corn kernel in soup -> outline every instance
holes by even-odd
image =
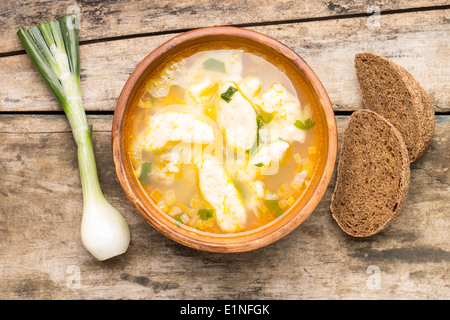
[[[153,73],[142,88],[134,104],[131,138],[127,143],[128,153],[137,177],[142,186],[161,210],[177,224],[212,233],[237,233],[261,227],[283,215],[304,193],[314,173],[320,148],[315,117],[315,103],[305,84],[299,79],[291,80],[281,63],[247,47],[233,47],[217,44],[202,47],[182,53]]]

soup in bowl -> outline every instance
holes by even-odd
[[[113,122],[113,149],[116,171],[126,194],[140,214],[159,231],[176,241],[194,248],[210,251],[231,252],[252,250],[275,241],[294,229],[313,211],[323,194],[333,171],[336,153],[336,125],[331,104],[321,83],[303,60],[290,49],[271,38],[249,30],[229,27],[216,27],[190,31],[174,38],[155,50],[140,63],[126,84],[118,101]]]

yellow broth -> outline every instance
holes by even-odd
[[[287,69],[276,59],[263,54],[254,48],[244,46],[234,47],[219,42],[198,47],[183,52],[166,63],[153,73],[142,87],[133,104],[127,142],[127,154],[143,189],[161,209],[164,213],[173,218],[174,223],[213,233],[222,233],[246,231],[260,227],[272,221],[288,210],[305,192],[314,173],[321,148],[320,124],[314,99],[302,79],[288,76]],[[225,230],[218,220],[218,209],[222,215],[233,214],[231,207],[224,211],[222,205],[214,206],[206,199],[205,190],[217,189],[232,190],[231,184],[220,188],[211,185],[209,189],[199,187],[199,155],[208,157],[212,154],[210,144],[206,143],[171,141],[171,136],[164,136],[167,130],[163,130],[158,134],[170,140],[157,150],[148,150],[148,136],[153,130],[151,119],[167,110],[174,111],[182,119],[185,115],[195,111],[195,117],[180,121],[180,127],[184,127],[189,119],[194,119],[206,127],[213,127],[223,148],[214,151],[227,176],[224,180],[231,181],[245,210],[245,223]],[[231,127],[223,129],[225,117],[220,118],[218,113],[227,112],[227,107],[233,105],[239,113],[240,106],[246,106],[250,116],[249,104],[255,111],[257,144],[241,148],[229,145],[228,137],[232,135]],[[272,160],[269,165],[254,162],[255,169],[249,161],[264,147],[276,141],[283,141],[284,135],[272,137],[266,132],[271,128],[289,127],[294,137],[305,137],[301,141],[291,140],[280,161]],[[291,121],[284,125],[285,118],[280,118],[287,103],[283,101],[297,101],[299,111],[293,111],[285,117]],[[258,175],[242,175],[242,170],[260,170]],[[224,90],[227,86],[235,89],[229,98]],[[296,120],[302,121],[292,128],[294,114],[299,115]],[[237,130],[244,132],[248,127],[236,125]],[[243,116],[236,115],[236,122],[242,121]],[[242,103],[229,104],[239,98]],[[149,140],[155,145],[158,140],[154,138]],[[263,171],[268,166],[276,170]],[[173,121],[169,130],[175,130]],[[245,140],[245,136],[237,135],[239,139]],[[224,207],[227,195],[223,195]],[[153,126],[161,124],[157,120]],[[192,153],[188,156],[187,149]]]

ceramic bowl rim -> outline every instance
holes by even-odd
[[[320,80],[307,63],[294,51],[280,42],[268,36],[255,31],[237,27],[206,27],[185,32],[170,39],[159,46],[144,58],[136,67],[125,84],[118,99],[114,113],[112,129],[112,145],[114,166],[121,185],[127,197],[133,206],[146,221],[164,235],[184,245],[201,250],[215,252],[239,252],[253,250],[270,244],[282,238],[296,228],[312,213],[323,196],[333,173],[336,159],[337,147],[337,136],[336,121],[330,99]],[[264,228],[268,232],[249,232],[219,236],[213,234],[205,235],[171,223],[155,209],[156,205],[139,193],[133,179],[127,172],[124,158],[122,141],[123,123],[127,108],[131,102],[133,93],[140,82],[142,83],[145,72],[164,55],[176,52],[177,48],[191,44],[197,41],[217,39],[221,38],[236,39],[244,42],[248,41],[275,52],[292,63],[295,68],[307,78],[320,101],[325,123],[327,136],[327,155],[314,192],[303,207],[291,209],[298,212],[289,214],[289,220],[281,222],[286,214],[275,220],[272,225]]]

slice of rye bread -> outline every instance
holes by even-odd
[[[433,106],[426,92],[413,76],[402,67],[388,59],[380,55],[373,53],[366,52],[356,54],[355,59],[355,67],[360,91],[365,107],[380,114],[392,123],[401,133],[407,146],[411,163],[417,160],[425,151],[428,147],[432,139],[435,123]]]
[[[388,121],[380,115],[367,109],[363,109],[353,113],[345,130],[342,140],[338,165],[336,183],[330,206],[333,217],[344,232],[355,237],[368,237],[381,231],[395,218],[401,209],[408,193],[410,174],[410,165],[407,147],[400,132]]]

